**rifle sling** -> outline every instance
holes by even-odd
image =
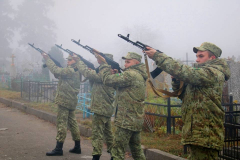
[[[147,81],[150,85],[150,86],[155,94],[158,96],[165,98],[173,97],[177,97],[182,93],[183,89],[184,82],[182,81],[180,81],[180,85],[179,89],[173,92],[165,91],[167,90],[159,89],[155,88],[151,80],[149,78]],[[164,94],[166,95],[163,95]]]
[[[165,98],[173,97],[177,97],[181,94],[183,90],[184,82],[182,81],[180,81],[180,85],[179,89],[173,92],[165,91],[167,90],[159,89],[155,88],[151,80],[150,79],[150,74],[149,69],[148,62],[146,54],[144,54],[145,63],[148,76],[147,83],[149,83],[151,88],[152,88],[153,92],[158,96]],[[163,95],[164,94],[166,95]]]

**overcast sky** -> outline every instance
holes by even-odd
[[[101,51],[114,54],[115,59],[120,58],[118,44],[129,47],[131,45],[117,37],[119,33],[124,35],[128,34],[126,28],[133,30],[136,26],[143,26],[148,28],[159,37],[155,39],[154,44],[150,44],[148,34],[143,30],[146,38],[141,38],[142,42],[162,51],[172,57],[184,60],[187,52],[190,59],[195,60],[195,55],[191,49],[195,46],[199,46],[205,41],[214,43],[220,47],[223,51],[223,57],[235,55],[237,58],[240,54],[240,1],[238,0],[55,0],[55,5],[47,15],[56,22],[57,30],[56,28],[57,39],[56,44],[63,44],[63,47],[69,48],[78,53],[87,54],[87,53],[69,40],[74,39],[78,40],[80,38],[82,43],[93,47]],[[140,34],[141,30],[137,32],[130,33],[130,38],[136,41],[137,34]],[[136,51],[136,48],[132,46],[129,51]],[[18,3],[24,0],[11,0]]]

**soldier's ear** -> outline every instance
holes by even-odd
[[[139,64],[140,62],[138,60],[134,59],[131,60],[133,60],[135,64]]]
[[[210,60],[212,60],[216,59],[216,56],[214,55],[210,57]]]

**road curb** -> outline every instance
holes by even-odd
[[[46,112],[35,109],[32,108],[27,106],[23,103],[12,100],[7,99],[5,98],[1,98],[0,96],[0,102],[8,106],[8,107],[12,107],[20,110],[28,114],[34,115],[39,118],[47,121],[52,123],[56,125],[57,116]],[[186,159],[176,156],[160,150],[156,149],[144,149],[144,151],[147,160],[186,160]],[[92,130],[88,128],[81,125],[79,125],[79,128],[81,136],[90,137],[92,134]]]

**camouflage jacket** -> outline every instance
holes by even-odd
[[[54,75],[55,77],[59,79],[57,91],[55,99],[55,103],[62,106],[67,108],[71,110],[75,110],[76,108],[77,103],[78,99],[77,96],[79,92],[80,86],[80,75],[77,71],[76,73],[73,68],[75,66],[69,66],[65,68],[61,68],[57,67],[53,61],[49,58],[48,58],[46,62],[46,64],[49,69]]]
[[[77,67],[79,72],[86,78],[89,79],[92,88],[91,93],[91,112],[108,117],[111,117],[113,113],[113,106],[112,104],[114,100],[114,94],[115,90],[111,87],[109,87],[103,84],[100,76],[95,70],[89,69],[80,59],[78,63],[77,61],[76,67]]]
[[[146,72],[145,65],[141,63],[142,64],[135,65],[125,69],[123,73],[113,74],[112,75],[110,71],[111,67],[105,64],[100,67],[100,74],[104,83],[105,84],[112,87],[116,88],[116,95],[114,104],[117,109],[117,111],[115,115],[115,125],[119,127],[134,131],[141,131],[144,119],[143,120],[144,114],[144,102],[143,104],[145,97],[145,82],[147,78],[147,74]]]
[[[184,125],[182,129],[182,144],[190,144],[220,150],[222,149],[224,142],[224,127],[223,123],[224,119],[224,111],[221,105],[223,86],[224,82],[230,78],[230,71],[228,66],[225,60],[221,59],[210,60],[202,64],[199,64],[198,68],[196,68],[181,64],[169,57],[164,54],[159,53],[155,53],[153,59],[156,63],[158,67],[162,69],[177,79],[179,79],[173,83],[173,89],[175,90],[179,88],[179,80],[184,81],[184,90],[180,96],[178,97],[182,99],[182,118]]]

